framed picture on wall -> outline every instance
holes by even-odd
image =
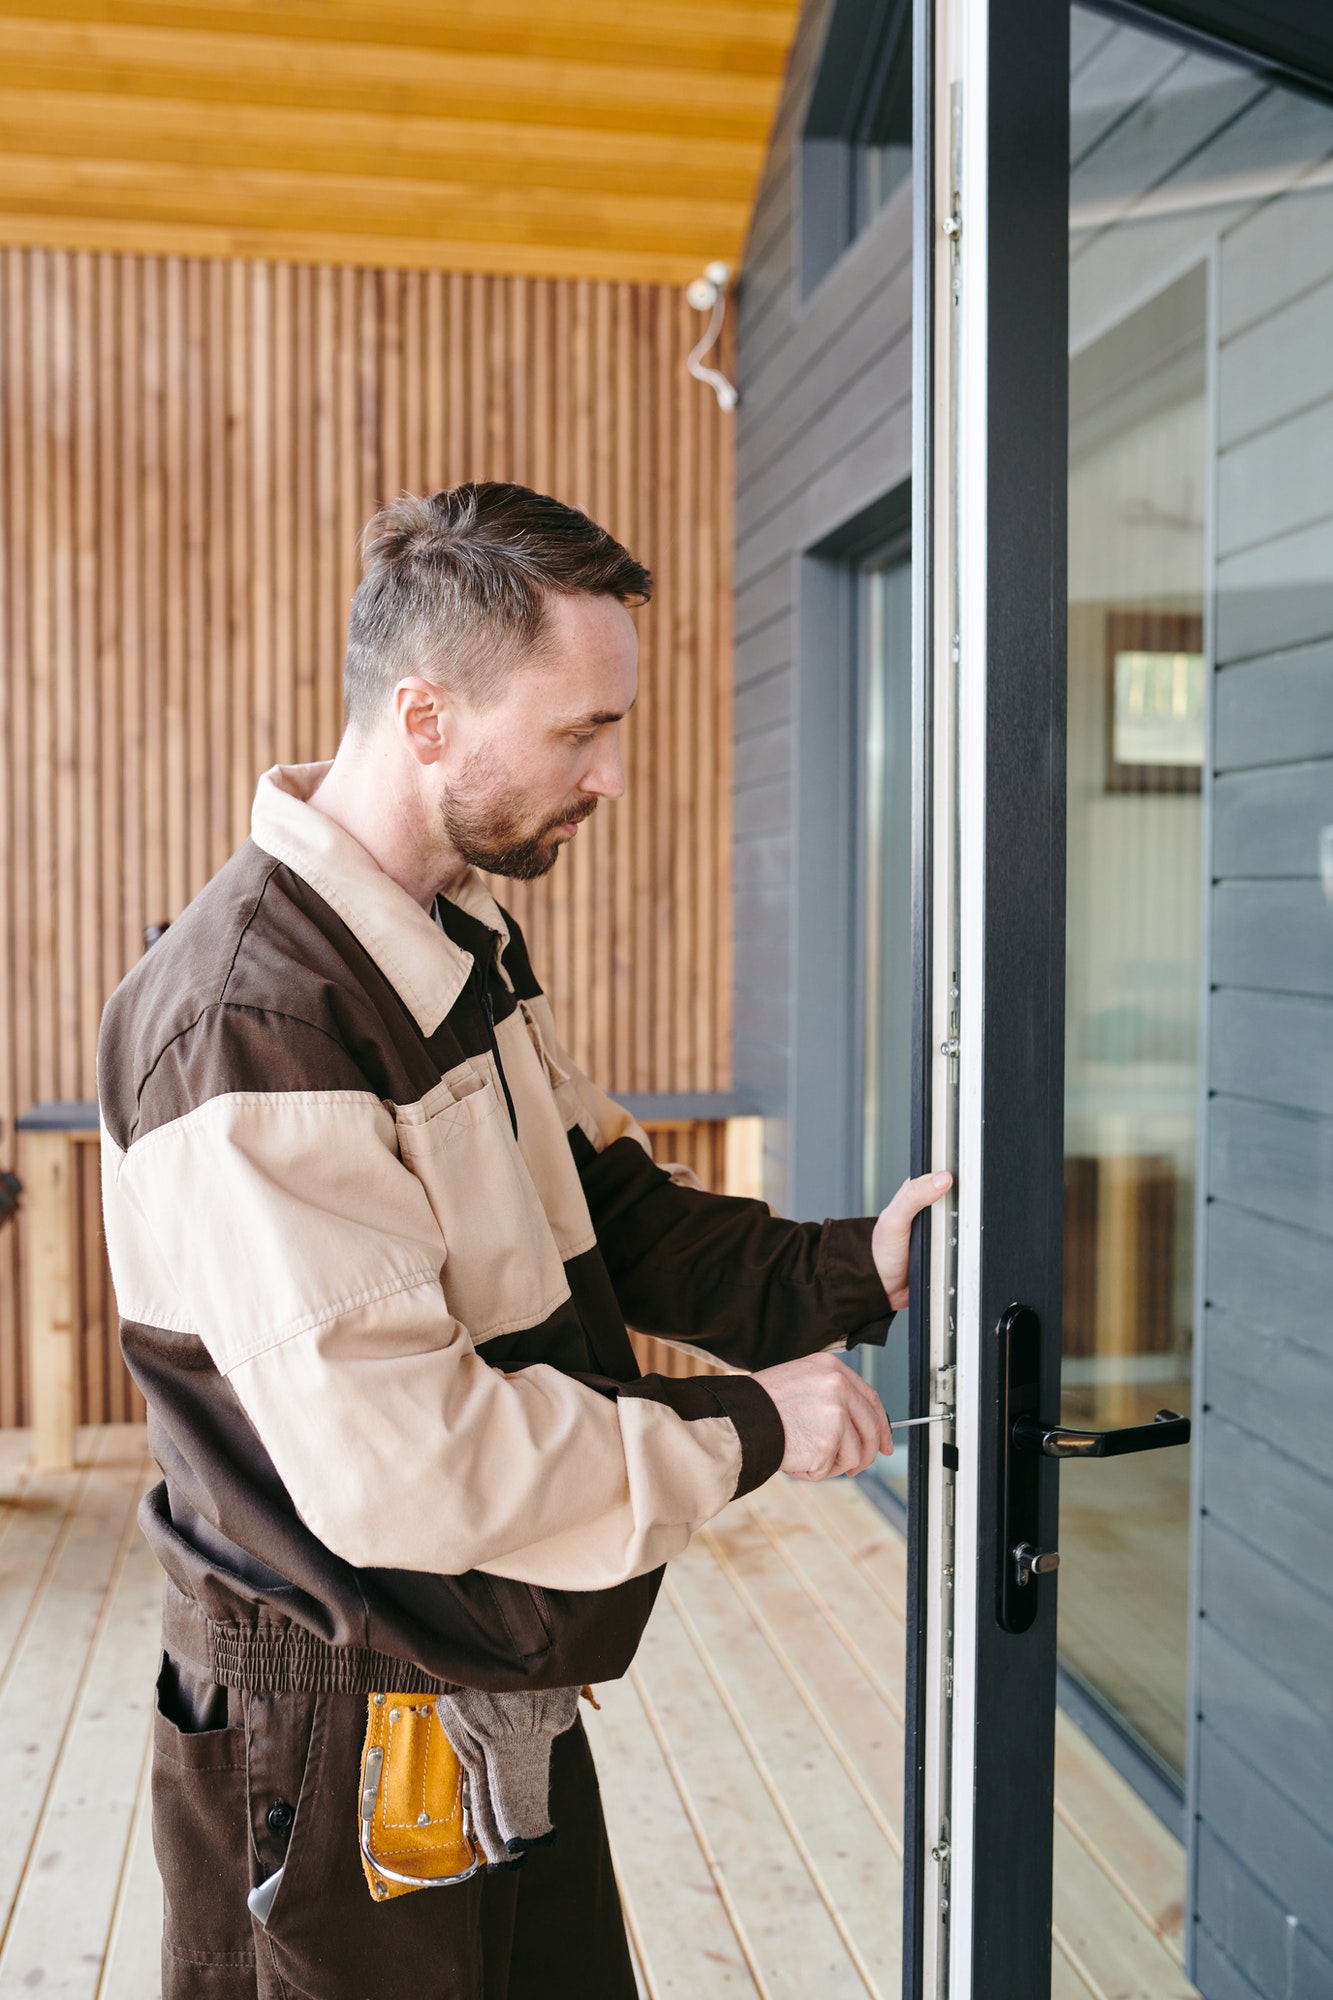
[[[1204,729],[1205,663],[1201,614],[1143,610],[1108,612],[1106,649],[1107,743],[1106,791],[1114,793],[1187,793],[1200,791],[1205,742]]]

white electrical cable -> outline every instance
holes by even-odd
[[[719,371],[704,365],[703,358],[717,342],[725,318],[730,268],[723,263],[715,262],[708,265],[703,276],[687,286],[686,296],[690,305],[700,311],[711,310],[709,322],[703,336],[690,353],[687,363],[689,375],[713,388],[720,408],[727,413],[734,411],[739,401],[737,388]]]

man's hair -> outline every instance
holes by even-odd
[[[404,494],[374,515],[363,537],[364,574],[352,600],[344,672],[345,708],[349,725],[364,728],[376,721],[396,683],[417,672],[457,693],[476,708],[498,700],[512,666],[541,645],[551,594],[603,594],[633,607],[650,601],[651,574],[610,534],[574,507],[516,484],[476,481],[421,497]]]

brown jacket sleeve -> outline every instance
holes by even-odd
[[[802,1224],[775,1218],[759,1201],[721,1196],[677,1184],[628,1136],[597,1151],[576,1131],[572,1136],[585,1194],[603,1256],[626,1320],[641,1331],[696,1343],[729,1365],[754,1370],[805,1354],[884,1341],[893,1315],[870,1254],[873,1217]]]

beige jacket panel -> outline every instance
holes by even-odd
[[[549,1257],[534,1256],[531,1241],[512,1262],[567,1286],[535,1191],[504,1218],[495,1193],[496,1155],[468,1150],[502,1134],[506,1158],[522,1169],[493,1080],[465,1064],[417,1107],[391,1109],[357,1091],[244,1093],[216,1098],[137,1141],[108,1173],[106,1214],[128,1290],[124,1313],[197,1333],[238,1396],[303,1519],[330,1549],[358,1567],[401,1567],[456,1574],[478,1567],[558,1588],[602,1589],[657,1566],[730,1499],[742,1471],[739,1436],[724,1416],[687,1421],[638,1397],[607,1398],[544,1363],[505,1376],[480,1357],[452,1293],[484,1295],[494,1280],[496,1229],[540,1227],[550,1241]],[[435,1171],[460,1146],[460,1175]],[[551,1305],[535,1294],[522,1305],[541,1316]],[[159,1293],[167,1271],[174,1276],[174,1298]]]

